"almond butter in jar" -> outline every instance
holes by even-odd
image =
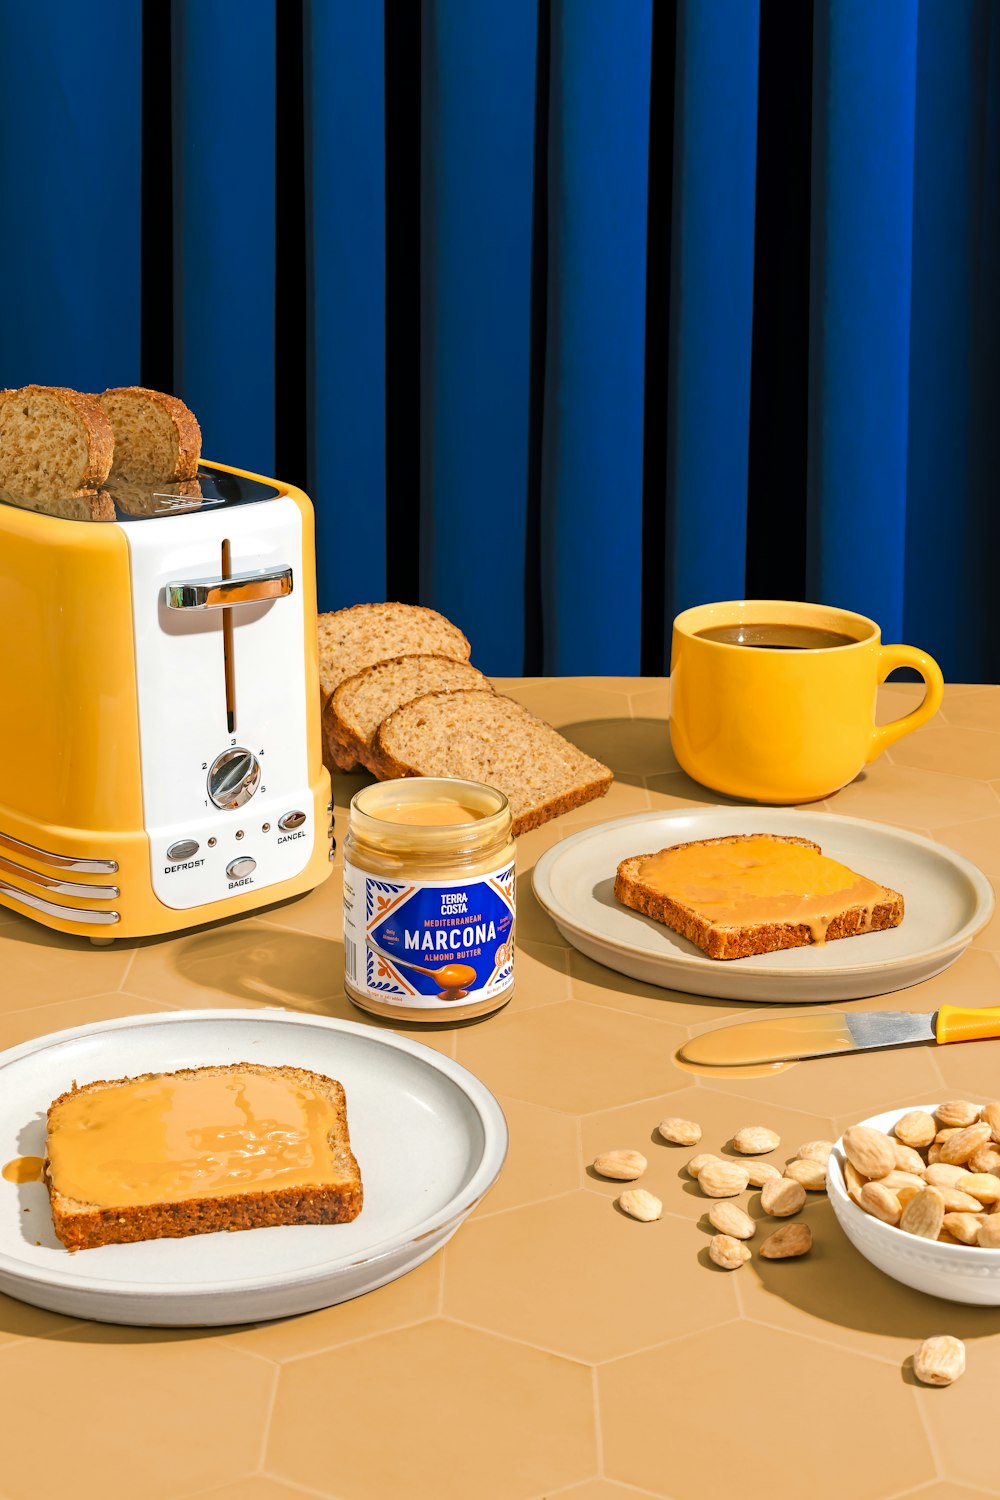
[[[507,797],[492,787],[461,779],[416,777],[376,783],[360,790],[352,800],[344,849],[345,992],[355,1005],[376,1015],[418,1024],[482,1017],[502,1007],[513,995],[515,902],[514,841]]]

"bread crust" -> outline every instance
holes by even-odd
[[[173,471],[160,477],[164,480],[183,480],[196,478],[201,455],[202,437],[200,426],[193,412],[181,399],[170,394],[138,386],[105,389],[99,400],[109,396],[136,395],[150,399],[160,405],[172,421],[177,437],[177,455]]]
[[[640,881],[637,868],[651,854],[639,854],[618,864],[613,892],[623,905],[663,924],[695,944],[711,959],[730,960],[814,944],[812,928],[806,923],[760,923],[738,927],[717,925],[690,907]],[[902,922],[904,907],[902,894],[881,886],[882,898],[871,907],[856,904],[835,914],[824,934],[829,941],[893,927]],[[691,841],[670,847],[674,849],[740,842],[760,836],[754,833]],[[768,835],[781,841],[821,850],[814,841],[790,835]]]
[[[87,460],[83,471],[78,477],[76,487],[77,491],[98,490],[107,478],[113,461],[114,439],[110,422],[95,396],[68,388],[30,384],[22,388],[0,390],[0,404],[31,394],[42,393],[56,398],[69,408],[75,418],[83,426],[87,447]]]
[[[430,674],[443,664],[445,668],[457,666],[468,672],[470,678],[464,684],[464,690],[495,691],[487,678],[467,662],[433,653],[411,653],[390,658],[363,668],[335,689],[324,712],[324,722],[331,753],[352,764],[358,761],[374,774],[379,775],[379,763],[372,741],[364,742],[342,715],[347,697],[372,673],[386,668],[407,667],[417,662],[425,664]],[[401,700],[395,707],[400,709],[424,694],[417,692]],[[437,687],[426,691],[440,691],[459,690]]]
[[[55,1232],[67,1250],[98,1248],[106,1244],[131,1243],[157,1238],[179,1238],[197,1234],[299,1224],[328,1224],[352,1221],[363,1207],[363,1188],[359,1168],[350,1146],[344,1089],[338,1081],[306,1069],[241,1062],[204,1068],[175,1070],[171,1073],[150,1073],[112,1080],[99,1080],[61,1094],[48,1108],[48,1134],[58,1127],[58,1110],[64,1102],[81,1094],[156,1079],[239,1072],[286,1076],[325,1092],[335,1108],[335,1124],[328,1137],[331,1151],[342,1173],[342,1180],[330,1183],[296,1187],[119,1207],[79,1204],[60,1193],[51,1180],[48,1156],[45,1171]]]

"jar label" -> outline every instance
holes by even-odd
[[[447,1011],[455,1002],[466,1006],[501,995],[513,983],[515,879],[513,860],[484,875],[449,881],[392,880],[365,872],[344,860],[344,937],[347,980],[360,994],[406,1009]]]

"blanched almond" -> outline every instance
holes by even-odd
[[[921,1383],[934,1386],[950,1385],[964,1373],[966,1365],[965,1347],[961,1341],[951,1336],[938,1336],[925,1339],[913,1356],[913,1373]]]
[[[986,1104],[982,1109],[981,1116],[982,1120],[991,1125],[992,1138],[994,1142],[1000,1143],[1000,1102],[994,1101]]]
[[[913,1198],[902,1212],[899,1227],[905,1231],[924,1238],[936,1239],[942,1227],[945,1211],[945,1206],[941,1191],[931,1186]]]
[[[709,1256],[715,1264],[726,1270],[735,1270],[751,1259],[751,1252],[743,1242],[727,1234],[716,1234],[709,1243]]]
[[[934,1117],[926,1111],[914,1110],[903,1115],[895,1124],[894,1131],[896,1139],[905,1145],[915,1148],[925,1147],[933,1143],[938,1127]]]
[[[922,1176],[926,1169],[926,1164],[919,1151],[898,1141],[894,1143],[895,1169]]]
[[[956,1187],[943,1186],[936,1189],[941,1195],[944,1202],[946,1212],[968,1212],[975,1213],[984,1211],[983,1206],[976,1197]]]
[[[967,1165],[970,1171],[979,1173],[984,1172],[1000,1176],[1000,1153],[995,1142],[991,1140],[978,1148],[969,1159]]]
[[[762,1188],[767,1181],[780,1180],[782,1173],[774,1164],[759,1160],[748,1159],[743,1164],[747,1172],[749,1184],[754,1187]]]
[[[737,1131],[733,1138],[733,1148],[742,1155],[761,1155],[775,1150],[780,1144],[780,1138],[777,1133],[764,1126],[746,1126]]]
[[[789,1161],[785,1169],[785,1176],[799,1182],[808,1191],[818,1192],[826,1190],[827,1182],[827,1171],[825,1163],[810,1159]]]
[[[986,1204],[993,1204],[1000,1201],[1000,1179],[989,1173],[980,1173],[968,1172],[956,1184],[956,1189],[970,1195],[981,1203]]]
[[[593,1166],[594,1170],[604,1177],[617,1180],[633,1180],[639,1177],[646,1171],[648,1164],[647,1159],[638,1151],[626,1149],[605,1152],[594,1159]]]
[[[710,1153],[700,1153],[690,1159],[686,1165],[686,1169],[688,1173],[692,1178],[697,1179],[703,1167],[712,1162],[717,1162],[722,1159]]]
[[[826,1164],[832,1152],[834,1143],[826,1140],[813,1140],[801,1144],[796,1153],[797,1159],[806,1160],[814,1160]]]
[[[628,1189],[619,1196],[618,1203],[620,1208],[632,1218],[645,1222],[650,1222],[659,1219],[662,1213],[663,1202],[645,1189]]]
[[[759,1255],[764,1258],[771,1259],[792,1258],[806,1254],[813,1246],[812,1232],[808,1225],[801,1222],[784,1224],[762,1243],[759,1250]]]
[[[964,1100],[945,1101],[936,1107],[935,1115],[940,1127],[965,1127],[980,1121],[981,1111],[981,1106]]]
[[[965,1164],[979,1147],[985,1144],[991,1137],[991,1126],[986,1122],[980,1122],[958,1130],[940,1143],[941,1161],[951,1164]]]
[[[868,1179],[858,1172],[850,1161],[845,1161],[844,1168],[844,1179],[848,1194],[855,1203],[860,1203],[860,1195],[863,1187]]]
[[[675,1144],[690,1145],[698,1143],[702,1137],[702,1127],[696,1122],[676,1117],[668,1117],[660,1122],[657,1128],[660,1135],[666,1140]]]
[[[730,1200],[721,1200],[712,1204],[708,1211],[707,1216],[713,1227],[720,1232],[740,1240],[752,1239],[756,1231],[756,1222],[741,1208]]]
[[[914,1186],[918,1191],[923,1189],[927,1184],[922,1176],[906,1171],[894,1170],[879,1180],[886,1186],[894,1190],[907,1186]]]
[[[955,1186],[959,1178],[967,1174],[967,1169],[963,1166],[953,1165],[942,1163],[935,1163],[928,1166],[924,1174],[926,1183],[935,1187],[950,1186]]]
[[[868,1181],[862,1187],[860,1195],[860,1206],[867,1212],[889,1224],[895,1225],[899,1223],[902,1212],[898,1195],[892,1190],[885,1187],[878,1181]]]
[[[947,1212],[943,1221],[943,1228],[948,1230],[952,1237],[965,1245],[976,1245],[978,1241],[978,1233],[983,1220],[981,1216],[966,1212]]]
[[[748,1187],[748,1177],[744,1168],[738,1163],[719,1162],[710,1162],[701,1168],[698,1177],[699,1185],[704,1193],[711,1197],[720,1198],[736,1196]]]
[[[1000,1248],[1000,1215],[993,1213],[981,1221],[977,1237],[977,1246],[984,1248]]]
[[[761,1192],[761,1203],[765,1212],[774,1217],[787,1217],[799,1212],[806,1202],[806,1189],[798,1182],[788,1177],[766,1182]]]
[[[862,1175],[870,1179],[879,1179],[894,1169],[895,1161],[893,1142],[886,1134],[871,1127],[863,1126],[852,1126],[843,1134],[843,1147],[846,1157]]]

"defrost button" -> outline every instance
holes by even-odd
[[[256,867],[256,862],[254,858],[247,856],[241,856],[230,862],[227,867],[227,876],[231,879],[242,879],[252,874]]]
[[[186,839],[174,842],[166,851],[168,859],[172,862],[180,862],[189,860],[197,854],[199,847],[198,840]]]

